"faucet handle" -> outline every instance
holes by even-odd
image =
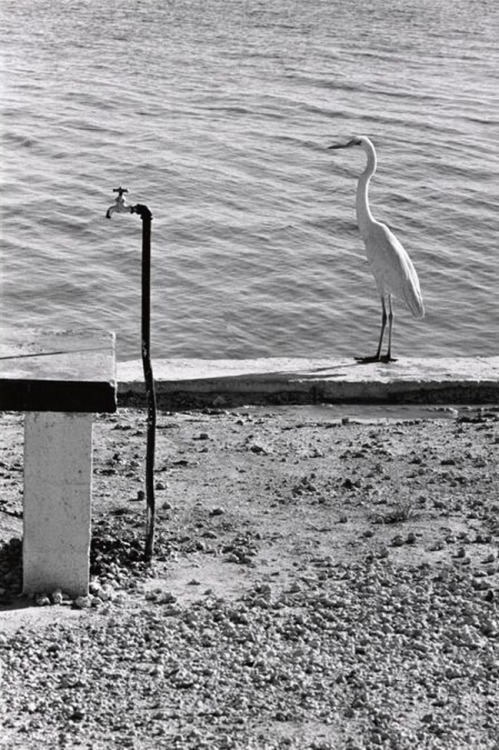
[[[118,194],[118,199],[121,198],[124,193],[128,193],[128,189],[124,188],[122,188],[121,186],[113,190],[113,192],[117,192]]]

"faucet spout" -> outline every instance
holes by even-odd
[[[132,207],[127,204],[123,194],[128,193],[127,189],[120,187],[112,191],[118,193],[114,204],[110,206],[106,213],[106,218],[111,219],[113,212],[124,213],[132,213],[133,211]]]

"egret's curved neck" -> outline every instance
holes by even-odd
[[[374,220],[369,207],[368,189],[370,180],[376,169],[376,154],[373,146],[370,141],[365,141],[362,145],[367,156],[367,163],[364,171],[359,178],[357,187],[356,206],[357,218],[359,229],[362,235],[366,234],[370,226]]]

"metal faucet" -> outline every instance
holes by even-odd
[[[115,211],[121,213],[133,213],[133,208],[127,205],[126,201],[127,200],[123,197],[125,193],[129,193],[127,189],[120,187],[112,191],[118,193],[114,204],[107,209],[106,218],[111,219],[112,215]]]

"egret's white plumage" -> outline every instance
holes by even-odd
[[[375,356],[360,358],[362,362],[376,361],[393,362],[391,355],[391,340],[393,319],[392,296],[402,299],[415,317],[424,317],[424,307],[418,277],[410,258],[400,242],[386,225],[374,219],[370,211],[368,193],[369,182],[376,169],[376,153],[372,142],[366,136],[356,136],[344,144],[336,144],[328,148],[337,149],[358,146],[362,147],[367,157],[367,166],[359,178],[357,189],[356,204],[357,219],[360,233],[365,243],[367,257],[381,298],[382,308],[382,325],[378,348]],[[387,353],[381,357],[382,344],[387,318],[389,323],[389,337]],[[388,317],[386,311],[388,305]]]

